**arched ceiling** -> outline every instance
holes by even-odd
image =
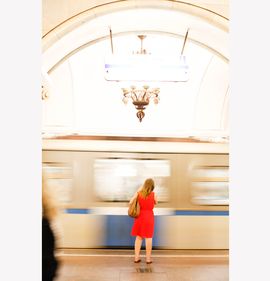
[[[52,1],[44,0],[43,5],[43,71],[48,73],[51,82],[49,99],[44,100],[43,115],[43,132],[50,134],[81,134],[159,136],[194,136],[210,138],[221,137],[229,138],[228,115],[229,93],[228,64],[229,59],[228,44],[228,1],[222,1],[102,1]],[[139,48],[138,34],[146,34],[145,47],[152,53],[168,53],[178,55],[181,49],[185,32],[189,27],[189,35],[185,50],[190,69],[190,77],[188,82],[182,83],[160,83],[161,92],[160,97],[160,103],[156,106],[148,106],[145,120],[140,124],[136,118],[132,105],[125,107],[121,101],[121,87],[116,83],[105,81],[104,76],[104,57],[110,50],[109,25],[112,29],[114,48],[119,53],[130,53]]]
[[[151,0],[121,0],[85,0],[81,1],[65,0],[42,0],[42,10],[43,14],[42,19],[42,24],[43,28],[42,33],[43,37],[47,35],[57,27],[68,21],[73,20],[79,15],[82,15],[86,17],[90,15],[94,18],[97,14],[97,10],[99,14],[104,12],[128,8],[147,7],[156,7],[170,9],[180,9],[187,12],[201,17],[211,22],[215,22],[222,21],[220,18],[229,19],[229,0],[187,0],[189,1]]]

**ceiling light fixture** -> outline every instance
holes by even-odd
[[[141,41],[141,47],[139,51],[134,52],[132,56],[117,56],[113,54],[113,49],[112,32],[110,28],[110,39],[112,55],[105,61],[105,79],[109,81],[118,81],[116,82],[128,81],[131,83],[131,87],[122,87],[123,96],[122,100],[126,105],[130,99],[137,110],[137,116],[140,122],[141,122],[145,115],[144,111],[152,99],[154,104],[158,104],[160,97],[159,99],[160,87],[150,87],[150,82],[184,82],[188,80],[188,68],[185,57],[183,53],[188,34],[188,30],[187,30],[181,52],[181,54],[178,58],[168,56],[165,58],[153,56],[143,48],[143,40],[148,36],[144,35],[138,35],[138,37]],[[138,86],[139,83],[144,86]]]
[[[122,102],[123,100],[124,104],[127,104],[129,99],[131,99],[133,104],[137,110],[137,114],[135,115],[139,118],[140,123],[145,115],[144,111],[149,104],[150,100],[154,99],[153,100],[155,104],[158,104],[159,100],[159,96],[160,90],[159,88],[150,88],[150,86],[149,85],[145,85],[141,87],[137,87],[133,85],[131,87],[127,88],[122,88],[123,96]],[[147,51],[143,47],[143,41],[146,37],[146,35],[138,35],[138,37],[141,41],[141,50],[136,52],[136,55],[148,55]]]
[[[140,122],[141,122],[143,118],[145,115],[144,111],[148,105],[151,99],[152,100],[153,98],[154,104],[158,104],[159,100],[159,96],[158,95],[161,89],[157,88],[149,88],[148,84],[143,86],[144,87],[138,88],[136,86],[132,86],[129,88],[122,88],[123,93],[123,97],[122,101],[126,104],[127,104],[129,99],[131,99],[133,104],[137,110],[137,114],[136,114]]]

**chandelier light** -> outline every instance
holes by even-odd
[[[138,35],[138,37],[141,41],[141,47],[139,51],[133,52],[132,56],[124,56],[114,55],[113,52],[112,33],[110,28],[110,38],[112,55],[106,58],[105,67],[105,79],[108,81],[114,81],[118,82],[125,81],[133,82],[130,87],[123,87],[122,90],[123,96],[122,100],[126,105],[130,99],[137,110],[137,116],[140,122],[141,122],[145,115],[144,111],[152,99],[154,104],[158,104],[160,97],[159,99],[160,88],[156,87],[150,87],[149,82],[184,82],[188,80],[188,67],[186,62],[186,58],[183,54],[184,47],[187,39],[188,31],[187,31],[181,53],[179,57],[174,57],[166,56],[166,58],[162,57],[153,56],[143,48],[143,41],[146,37],[146,35]]]
[[[154,104],[158,104],[159,100],[159,96],[158,95],[161,89],[157,88],[150,88],[149,86],[145,85],[143,87],[137,88],[136,86],[132,86],[129,88],[122,88],[123,93],[123,97],[122,101],[126,104],[127,104],[129,99],[131,99],[133,104],[137,110],[137,114],[136,114],[140,122],[141,122],[143,118],[145,115],[144,111],[146,107],[149,104],[150,100],[153,100]]]
[[[131,86],[130,88],[122,88],[123,94],[123,99],[124,104],[127,104],[129,98],[130,99],[131,99],[133,104],[137,110],[137,114],[136,115],[138,118],[140,122],[141,122],[145,115],[144,111],[148,105],[151,99],[152,100],[153,100],[155,104],[158,104],[159,100],[159,96],[158,95],[160,91],[160,89],[159,88],[155,88],[151,89],[148,85],[144,85],[144,86],[139,88],[135,86]],[[147,55],[147,51],[143,47],[143,41],[146,37],[146,35],[138,35],[138,37],[141,41],[141,50],[136,52],[137,55]]]

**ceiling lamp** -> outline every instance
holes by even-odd
[[[161,89],[157,88],[148,88],[150,87],[146,85],[142,86],[144,87],[138,88],[136,86],[132,86],[129,88],[122,88],[123,94],[123,99],[124,104],[127,104],[129,99],[131,99],[133,104],[137,110],[137,114],[136,114],[140,122],[141,122],[143,118],[145,115],[144,110],[149,103],[151,98],[156,105],[159,101],[159,97],[158,95]]]
[[[129,99],[131,99],[133,104],[137,110],[137,114],[135,115],[139,118],[140,123],[145,115],[144,111],[148,105],[151,99],[152,100],[153,98],[154,104],[158,104],[159,100],[159,96],[158,95],[161,89],[157,88],[151,88],[147,85],[145,85],[141,87],[137,87],[133,85],[131,87],[127,88],[122,88],[123,93],[123,97],[122,101],[126,104],[127,104]],[[136,55],[147,55],[147,51],[143,48],[143,41],[146,37],[146,35],[138,35],[138,37],[141,41],[141,50],[136,52]]]
[[[188,30],[185,37],[180,57],[159,57],[150,55],[143,47],[143,41],[146,37],[146,35],[138,35],[138,37],[141,41],[141,49],[130,56],[124,56],[114,55],[113,52],[112,33],[110,28],[110,34],[112,55],[106,58],[105,65],[105,79],[109,81],[115,81],[119,82],[126,81],[130,81],[131,87],[122,87],[123,96],[122,100],[126,105],[130,99],[137,110],[137,116],[140,122],[141,122],[145,115],[144,111],[152,99],[154,104],[158,104],[159,98],[160,88],[156,87],[150,87],[150,82],[184,82],[188,80],[188,68],[185,56],[182,55],[187,38]],[[142,85],[144,86],[139,86],[138,84]]]

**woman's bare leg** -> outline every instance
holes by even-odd
[[[142,238],[140,236],[136,236],[135,243],[135,261],[136,261],[140,259],[140,253],[142,242]]]
[[[152,245],[152,238],[145,238],[146,250],[146,261],[149,262],[151,261],[151,257]]]

